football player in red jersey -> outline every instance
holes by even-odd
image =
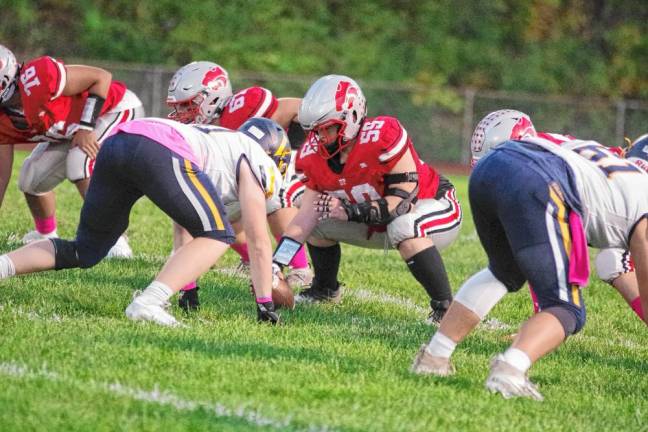
[[[449,305],[452,295],[444,264],[439,251],[452,243],[458,236],[462,215],[452,184],[419,158],[408,134],[396,118],[387,116],[366,117],[366,101],[361,89],[353,79],[339,75],[328,75],[317,80],[306,93],[299,111],[299,120],[305,130],[309,131],[308,138],[297,154],[296,169],[306,187],[299,211],[286,230],[274,254],[275,271],[289,263],[294,253],[306,240],[314,269],[313,284],[298,295],[297,301],[339,301],[341,293],[337,277],[341,255],[340,242],[371,248],[393,247],[397,249],[416,280],[425,288],[431,299],[430,321],[438,322]]]
[[[547,140],[559,145],[577,139],[573,136],[544,132],[537,132],[529,116],[517,110],[501,109],[490,113],[481,120],[476,127],[471,139],[471,149],[472,157],[471,166],[475,166],[478,161],[495,147],[510,139],[520,139],[526,136],[536,136]],[[599,278],[614,287],[624,299],[639,318],[643,320],[643,313],[633,263],[628,251],[621,249],[610,248],[599,251],[596,258],[596,267]],[[648,142],[648,134],[640,137],[631,144],[631,148],[638,144],[634,149],[643,148]],[[611,151],[620,156],[624,156],[624,149],[620,147],[608,147]],[[531,286],[530,290],[534,304],[534,311],[538,313],[538,302]],[[642,159],[631,156],[637,164],[645,163]]]
[[[215,63],[206,61],[188,63],[175,73],[169,85],[167,103],[172,110],[168,118],[184,123],[195,123],[219,125],[231,129],[237,129],[248,119],[254,117],[263,117],[273,120],[286,130],[301,129],[297,123],[297,113],[301,98],[277,98],[267,89],[257,86],[244,89],[233,93],[228,73],[224,68]],[[296,213],[296,207],[304,188],[294,174],[294,163],[278,166],[285,179],[277,200],[271,203],[272,208],[268,208],[268,222],[277,239]],[[290,264],[290,270],[286,278],[291,287],[299,287],[310,283],[312,276],[305,250],[301,249]],[[249,257],[244,233],[240,226],[240,210],[237,202],[227,207],[228,216],[237,234],[237,242],[231,246],[241,257],[241,270],[249,266]],[[197,286],[193,283],[184,288],[179,303],[185,309],[193,309],[199,305]],[[187,234],[175,226],[176,247]],[[290,148],[280,149],[286,155],[274,155],[281,159],[288,159]]]
[[[22,240],[26,243],[37,239],[57,237],[53,188],[66,178],[75,183],[81,195],[85,196],[96,155],[103,139],[119,124],[144,114],[141,102],[122,82],[112,81],[112,75],[103,69],[82,65],[64,65],[61,61],[45,56],[34,59],[23,65],[18,64],[12,52],[0,45],[0,75],[2,79],[0,105],[0,162],[3,174],[0,189],[3,196],[8,183],[13,162],[13,145],[25,142],[40,142],[23,164],[19,179],[19,188],[24,192],[37,229],[27,234]],[[126,238],[122,235],[111,251],[111,256],[128,257],[133,255]]]

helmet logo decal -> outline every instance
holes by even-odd
[[[515,125],[512,130],[510,137],[510,139],[520,139],[529,133],[533,134],[535,130],[532,124],[528,118],[524,116],[522,116]]]
[[[222,68],[218,67],[215,67],[206,72],[202,80],[202,85],[211,89],[216,90],[220,88],[225,87],[228,79],[226,74]]]
[[[358,95],[358,89],[354,86],[348,81],[340,81],[337,86],[335,95],[336,111],[348,110],[352,108],[355,100]]]

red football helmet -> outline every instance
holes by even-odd
[[[232,95],[231,84],[226,70],[215,63],[204,61],[190,63],[179,69],[174,75],[170,82],[168,90],[167,104],[174,110],[167,116],[171,119],[184,123],[194,123],[209,124],[219,116]]]

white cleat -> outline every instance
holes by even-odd
[[[129,259],[133,258],[133,253],[128,243],[128,239],[124,233],[123,235],[119,237],[117,241],[109,251],[106,258],[110,259],[114,258],[125,259]]]
[[[491,369],[485,385],[488,390],[493,393],[499,393],[506,399],[517,397],[528,397],[538,401],[545,400],[535,384],[530,381],[527,375],[505,361],[502,354],[498,354],[491,362]]]
[[[136,321],[150,321],[164,326],[175,327],[180,327],[181,325],[174,317],[165,310],[165,307],[168,307],[168,303],[161,305],[150,302],[145,297],[140,295],[134,298],[125,311],[126,316],[130,319]]]
[[[417,354],[410,369],[410,372],[421,375],[434,375],[443,377],[452,375],[455,373],[455,369],[449,358],[434,356],[428,353],[426,349],[427,345],[422,345]]]
[[[307,268],[295,269],[291,268],[286,277],[286,280],[288,284],[293,290],[310,285],[312,282],[314,276],[312,271],[309,267],[305,267]]]
[[[27,244],[45,239],[49,239],[58,238],[56,230],[50,233],[46,234],[42,234],[35,230],[33,230],[24,235],[21,240],[23,244]]]

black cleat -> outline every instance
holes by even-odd
[[[438,326],[443,318],[449,307],[452,301],[453,300],[446,300],[442,301],[430,300],[431,311],[426,321],[427,324]]]
[[[195,287],[195,288],[188,290],[181,291],[181,294],[178,300],[178,304],[181,309],[188,313],[194,311],[198,310],[200,306],[199,295],[198,296],[199,287]]]
[[[338,281],[336,290],[324,289],[319,287],[314,283],[295,296],[295,303],[308,303],[331,302],[338,305],[341,301],[341,297],[342,291],[340,283]]]

